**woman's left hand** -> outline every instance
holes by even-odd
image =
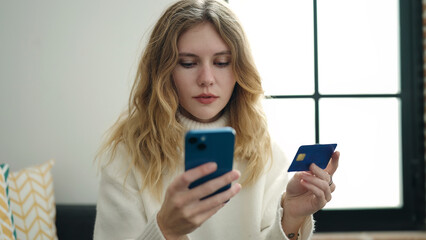
[[[304,218],[316,212],[321,209],[330,201],[332,197],[331,193],[335,190],[336,186],[332,180],[332,176],[338,168],[340,153],[336,151],[333,154],[328,166],[324,170],[320,168],[315,164],[311,164],[310,171],[296,173],[293,178],[289,181],[284,198],[282,203],[284,210],[287,219],[299,219]]]

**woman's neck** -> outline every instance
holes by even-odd
[[[206,123],[199,122],[189,118],[185,116],[180,112],[178,110],[177,114],[177,118],[180,123],[184,126],[185,130],[200,129],[218,128],[221,127],[229,126],[229,115],[228,111],[224,111],[220,117],[216,120],[212,122]]]

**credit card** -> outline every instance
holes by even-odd
[[[326,168],[331,157],[337,146],[337,144],[316,144],[312,145],[304,145],[300,146],[287,172],[302,171],[309,171],[309,166],[314,163],[321,168],[324,169]]]

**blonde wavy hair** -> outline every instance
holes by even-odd
[[[129,171],[133,168],[140,172],[143,177],[142,182],[143,189],[148,188],[156,197],[160,198],[163,187],[162,175],[182,167],[182,158],[184,129],[177,119],[176,115],[179,105],[177,92],[172,79],[172,72],[178,63],[178,52],[177,43],[180,35],[189,29],[203,22],[209,22],[213,24],[217,31],[230,48],[232,57],[231,64],[237,83],[232,96],[226,108],[230,116],[230,126],[236,130],[235,159],[239,161],[246,161],[247,165],[243,173],[242,185],[250,185],[260,176],[271,154],[271,145],[266,120],[260,102],[263,95],[261,80],[254,63],[246,36],[241,25],[226,3],[220,0],[181,0],[170,6],[163,14],[156,24],[152,32],[139,64],[135,80],[129,100],[128,111],[124,112],[110,129],[108,137],[100,149],[100,153],[111,152],[110,161],[114,159],[117,147],[120,143],[124,144],[131,157],[131,163]]]

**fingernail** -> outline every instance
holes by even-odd
[[[213,170],[217,168],[217,163],[215,162],[210,162],[208,165],[208,169],[211,170]]]
[[[301,177],[301,181],[308,182],[307,178],[309,177],[302,175]]]
[[[231,181],[235,181],[239,179],[240,175],[239,172],[235,171],[233,171],[230,173]]]

